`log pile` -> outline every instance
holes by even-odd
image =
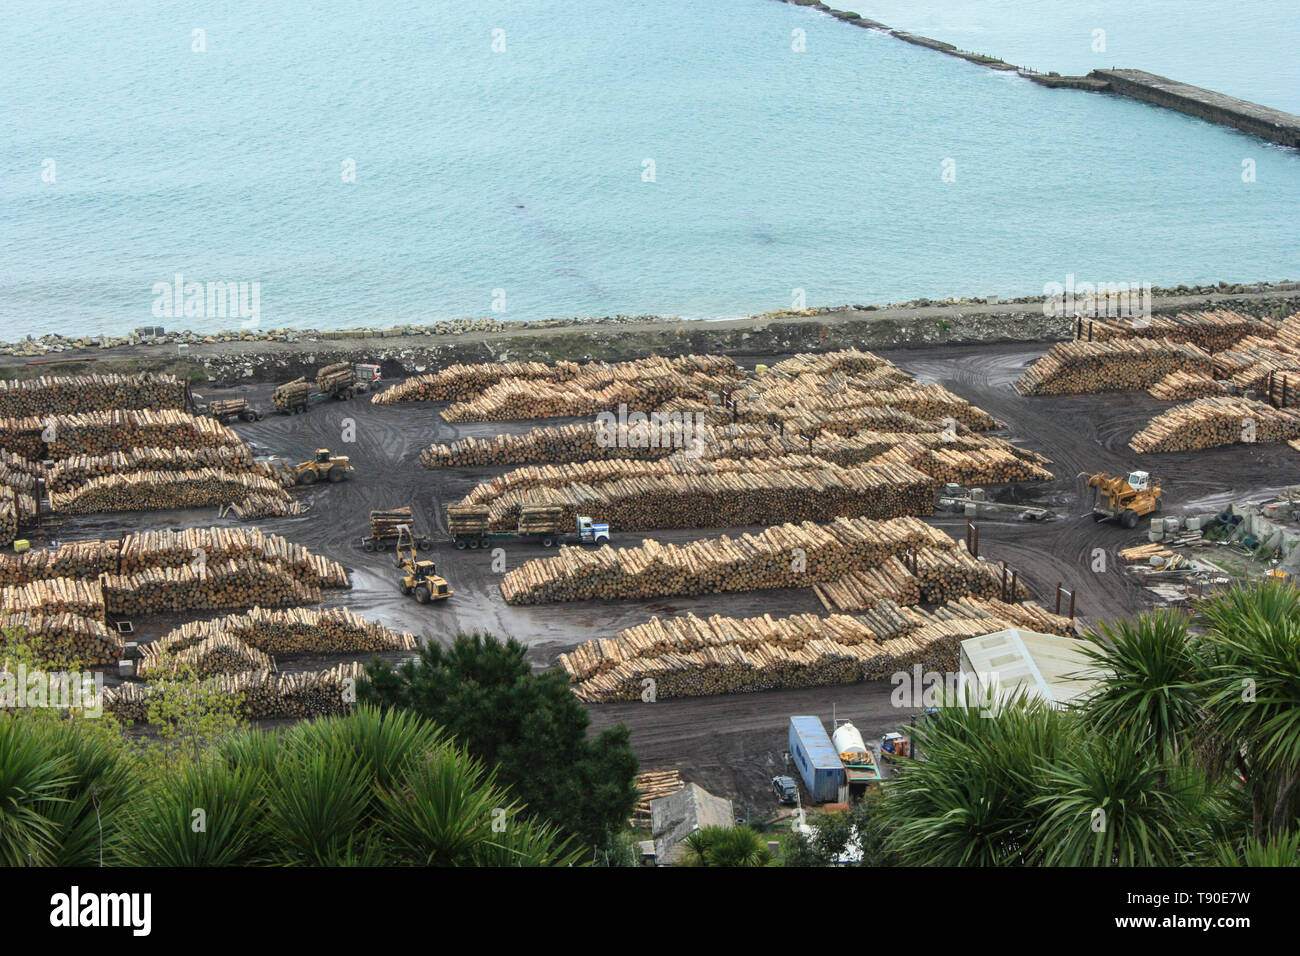
[[[372,510],[369,514],[370,533],[373,537],[386,539],[398,537],[399,528],[403,526],[407,529],[408,534],[414,534],[414,522],[411,508],[407,506],[401,508],[385,510]]]
[[[66,669],[74,667],[107,667],[115,665],[123,652],[123,639],[117,631],[108,627],[101,618],[73,612],[44,613],[39,608],[28,611],[0,612],[0,657],[4,652],[5,646],[11,635],[20,639],[32,634],[38,638],[37,660]]]
[[[1266,320],[1226,310],[1217,310],[1169,315],[1155,315],[1138,319],[1115,318],[1084,320],[1084,336],[1091,329],[1092,338],[1096,341],[1139,338],[1162,339],[1191,344],[1212,353],[1230,348],[1246,336],[1267,335],[1273,328]]]
[[[304,514],[306,507],[301,501],[295,500],[283,494],[275,494],[269,493],[252,493],[241,500],[230,502],[228,511],[240,520],[250,520],[270,516],[283,516]]]
[[[1167,401],[1184,401],[1206,397],[1225,395],[1225,387],[1209,375],[1178,371],[1169,374],[1151,386],[1148,390],[1153,397]]]
[[[156,654],[169,650],[183,650],[219,635],[238,639],[260,651],[280,657],[308,654],[374,653],[414,649],[418,645],[411,634],[391,630],[376,622],[368,621],[345,608],[312,609],[308,608],[274,609],[255,607],[251,610],[206,621],[190,622],[174,630],[150,645]]]
[[[829,613],[842,613],[869,611],[886,601],[903,606],[919,604],[921,600],[920,583],[899,558],[891,557],[877,567],[852,571],[842,577],[813,585],[813,591]]]
[[[461,503],[447,508],[447,519],[449,533],[454,537],[460,535],[477,535],[486,533],[489,529],[490,515],[490,508],[486,505]]]
[[[98,455],[77,455],[57,461],[46,471],[46,487],[51,492],[65,492],[103,475],[145,472],[190,472],[210,468],[218,468],[228,472],[254,470],[251,449],[241,442],[235,445],[206,447],[192,449],[152,447],[140,447]]]
[[[169,568],[247,558],[275,565],[305,584],[321,588],[350,588],[346,571],[341,565],[277,535],[266,534],[256,529],[215,528],[190,528],[177,531],[168,529],[131,533],[121,540],[115,573],[128,574],[155,568]]]
[[[1268,443],[1286,441],[1300,437],[1300,411],[1289,409],[1277,409],[1258,401],[1242,398],[1226,396],[1200,399],[1174,407],[1153,418],[1129,441],[1129,447],[1139,454],[1182,451],[1242,443]]]
[[[633,812],[633,818],[628,822],[630,826],[649,826],[651,819],[650,801],[678,792],[685,786],[678,770],[669,771],[646,771],[636,775],[635,784],[638,794],[638,800]]]
[[[943,482],[954,482],[968,485],[1039,481],[1050,481],[1055,476],[1042,465],[1048,460],[1033,453],[1025,453],[1007,443],[1005,447],[964,448],[926,441],[909,441],[898,444],[869,461],[874,465],[902,464],[910,466]]]
[[[204,468],[193,471],[152,471],[103,475],[65,492],[52,492],[50,498],[53,511],[66,514],[85,514],[120,511],[159,510],[226,505],[256,496],[268,499],[279,499],[287,509],[291,500],[287,492],[271,479],[245,472],[229,472],[221,468]]]
[[[281,385],[272,392],[271,401],[274,406],[282,412],[289,412],[305,403],[313,391],[312,384],[302,377]]]
[[[23,584],[47,578],[70,577],[96,580],[104,571],[117,570],[120,545],[117,541],[84,540],[64,543],[55,548],[30,550],[18,555],[0,553],[0,585]]]
[[[307,719],[346,712],[355,698],[354,689],[364,670],[358,662],[350,662],[328,670],[288,674],[260,671],[217,675],[202,681],[204,687],[238,701],[241,714],[248,720],[284,719]],[[194,681],[164,680],[147,684],[129,683],[105,691],[105,711],[126,722],[147,723],[150,703],[163,695],[193,693]]]
[[[716,615],[704,619],[691,614],[652,621],[620,632],[614,639],[588,642],[559,657],[559,665],[569,674],[575,695],[586,701],[641,700],[651,680],[656,698],[750,692],[759,690],[846,683],[883,678],[920,663],[926,670],[955,671],[960,641],[1017,625],[1051,633],[1073,633],[1070,621],[1029,605],[1011,605],[968,598],[929,612],[883,602],[870,614],[821,617],[810,614],[740,619]]]
[[[562,361],[551,365],[539,362],[484,363],[471,365],[455,364],[437,372],[406,379],[374,395],[371,400],[374,404],[392,404],[402,402],[464,401],[507,379],[553,381],[568,381],[577,376],[581,368],[578,363]]]
[[[738,381],[739,370],[731,360],[723,357],[691,355],[677,358],[653,357],[611,365],[592,363],[571,379],[561,381],[542,379],[505,379],[489,387],[472,399],[455,403],[441,413],[448,422],[495,421],[589,415],[626,407],[630,411],[650,412],[676,397],[703,400],[710,395],[726,391]]]
[[[136,673],[143,678],[154,679],[165,677],[207,678],[220,674],[233,674],[250,671],[272,671],[275,666],[273,660],[266,654],[236,637],[217,633],[184,647],[168,646],[159,641],[143,645]]]
[[[744,472],[735,470],[614,480],[595,486],[576,484],[554,489],[540,489],[510,493],[491,503],[493,530],[507,530],[515,526],[524,506],[547,504],[563,506],[563,525],[573,525],[578,515],[589,515],[620,531],[640,531],[667,528],[721,527],[778,524],[791,521],[829,521],[836,517],[868,517],[877,519],[932,514],[938,481],[906,465],[842,468],[821,461],[811,468]]]
[[[582,600],[640,598],[807,586],[841,577],[848,571],[875,567],[912,549],[956,549],[956,543],[948,535],[911,516],[886,521],[840,518],[823,527],[809,522],[771,527],[759,533],[704,539],[681,546],[650,540],[635,548],[586,550],[579,547],[562,547],[556,557],[528,561],[506,574],[499,586],[507,603],[519,605]]]
[[[1209,354],[1194,345],[1170,341],[1166,339],[1116,338],[1103,341],[1075,341],[1060,343],[1023,373],[1014,386],[1021,395],[1052,395],[1141,390],[1147,389],[1166,376],[1178,371],[1210,376],[1213,366]]]
[[[101,578],[105,604],[109,613],[131,616],[150,613],[187,611],[252,606],[278,606],[320,603],[321,593],[319,586],[304,584],[279,565],[253,558],[240,558],[225,561],[148,569],[129,574],[106,574]]]
[[[183,409],[186,403],[185,383],[170,375],[149,373],[134,375],[109,374],[105,375],[49,376],[26,380],[0,380],[0,418],[19,418],[34,416],[62,415],[116,409]]]
[[[334,389],[350,384],[355,381],[355,373],[351,365],[345,362],[327,365],[318,370],[316,377],[316,386],[320,392],[331,393]]]

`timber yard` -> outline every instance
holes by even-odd
[[[28,367],[0,393],[7,554],[0,563],[6,626],[25,625],[106,672],[109,711],[136,720],[176,655],[247,696],[250,719],[287,721],[342,709],[338,689],[369,658],[410,659],[416,643],[480,632],[525,643],[534,668],[564,667],[596,730],[624,722],[647,780],[687,781],[732,802],[736,818],[766,820],[780,811],[769,780],[792,772],[785,730],[795,714],[852,722],[872,752],[923,708],[895,706],[891,673],[957,670],[961,641],[1010,628],[1074,640],[1097,621],[1132,616],[1238,580],[1288,575],[1295,514],[1289,483],[1300,457],[1300,315],[1265,318],[1223,308],[1076,324],[1073,340],[900,348],[827,347],[783,354],[663,355],[622,361],[488,362],[417,371],[392,363],[336,363],[296,382],[182,382],[163,373],[98,374],[94,364]],[[1117,483],[1114,521],[1093,509],[1104,498],[1090,474]],[[635,424],[636,415],[655,412],[658,424]]]

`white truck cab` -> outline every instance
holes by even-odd
[[[1149,489],[1150,479],[1149,473],[1144,471],[1137,471],[1129,473],[1127,477],[1127,482],[1134,491],[1143,491]]]
[[[580,515],[577,520],[579,540],[583,543],[593,543],[597,544],[609,542],[609,525],[605,523],[594,523],[590,517]]]

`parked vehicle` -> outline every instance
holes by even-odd
[[[840,788],[846,784],[845,768],[820,719],[815,716],[791,716],[789,724],[789,752],[813,801],[817,803],[833,802],[840,798]]]
[[[771,787],[779,802],[785,805],[795,805],[798,800],[798,792],[795,780],[791,777],[782,775],[771,777]]]

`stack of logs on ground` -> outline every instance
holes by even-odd
[[[251,611],[183,625],[158,640],[143,646],[137,674],[144,679],[191,674],[203,677],[253,670],[275,670],[274,660],[303,655],[374,653],[411,650],[418,646],[411,634],[393,631],[377,623],[369,622],[345,608],[316,609],[302,608],[274,609],[254,607]]]
[[[1067,394],[1145,389],[1156,399],[1183,403],[1153,417],[1129,442],[1137,453],[1174,452],[1228,445],[1290,441],[1300,436],[1300,426],[1294,410],[1300,403],[1300,313],[1277,323],[1224,310],[1132,319],[1082,320],[1075,329],[1081,340],[1059,345],[1028,369],[1015,385],[1023,395]]]
[[[1011,627],[1023,627],[1047,633],[1073,635],[1073,622],[1034,606],[965,598],[928,611],[885,603],[868,614],[850,615],[734,618],[717,615],[705,619],[691,614],[646,623],[620,632],[615,638],[591,641],[558,658],[579,698],[590,703],[751,692],[772,689],[839,684],[881,679],[916,666],[949,674],[957,669],[960,640]]]
[[[625,599],[813,586],[825,582],[842,589],[849,586],[844,579],[856,573],[880,568],[882,588],[874,596],[911,604],[971,594],[990,597],[1007,592],[995,567],[975,559],[947,534],[912,516],[886,521],[840,518],[826,525],[789,523],[737,538],[726,536],[677,545],[650,540],[635,548],[589,550],[565,547],[555,557],[531,560],[509,572],[499,585],[507,603],[517,605],[586,600]],[[861,589],[864,579],[852,578]]]
[[[350,587],[347,574],[341,565],[282,538],[247,529],[197,528],[180,531],[147,531],[124,536],[120,541],[74,541],[52,549],[0,556],[0,617],[1,645],[12,637],[37,639],[43,660],[76,662],[84,666],[109,666],[119,661],[124,647],[120,633],[108,624],[109,617],[241,607],[319,603],[323,589]]]
[[[250,448],[232,429],[206,416],[196,416],[184,411],[188,397],[184,383],[168,375],[75,376],[0,383],[0,489],[0,537],[0,544],[14,540],[20,527],[34,520],[42,482],[54,512],[67,514],[238,505],[242,516],[297,513],[300,509],[263,465],[255,462]]]
[[[354,700],[356,683],[364,673],[359,662],[349,662],[327,670],[296,673],[280,673],[268,670],[253,670],[234,673],[221,673],[199,682],[190,679],[164,680],[144,684],[130,683],[105,691],[104,711],[125,722],[148,723],[151,704],[169,695],[218,694],[234,702],[242,716],[249,720],[288,719],[307,719],[346,712]]]

